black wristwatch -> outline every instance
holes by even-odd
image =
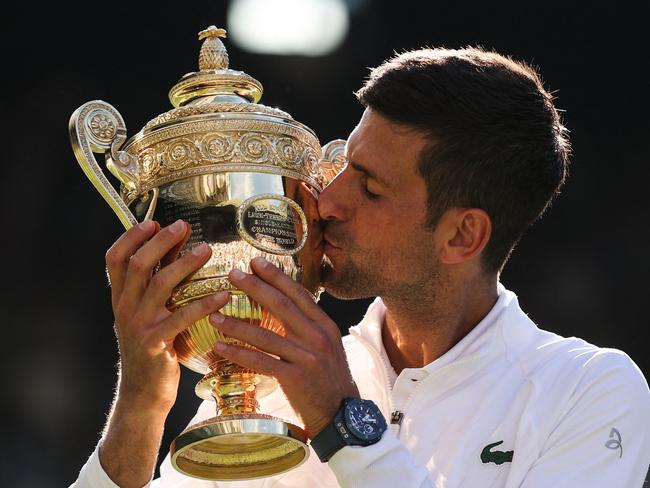
[[[354,398],[347,398],[343,400],[342,406],[328,426],[311,440],[311,445],[322,462],[327,462],[337,451],[346,446],[367,446],[379,442],[388,425],[376,404],[370,400]]]

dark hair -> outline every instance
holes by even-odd
[[[544,88],[538,73],[529,65],[481,48],[458,49],[425,49],[399,54],[372,70],[364,85],[356,94],[360,102],[397,123],[422,131],[429,137],[430,143],[423,149],[418,169],[428,186],[428,212],[426,224],[434,228],[444,212],[454,207],[483,209],[490,216],[493,226],[492,235],[482,255],[482,262],[487,272],[500,272],[512,250],[527,228],[540,217],[563,185],[567,174],[570,149],[567,133],[553,104],[553,96]]]

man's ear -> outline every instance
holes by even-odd
[[[484,210],[476,208],[469,208],[465,209],[458,208],[448,210],[441,218],[437,228],[440,232],[441,244],[440,261],[446,264],[459,264],[470,260],[479,255],[486,246],[491,236],[492,224],[490,217]]]

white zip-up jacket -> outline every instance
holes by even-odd
[[[313,452],[301,467],[271,478],[239,482],[211,482],[188,478],[172,469],[168,455],[161,466],[161,476],[150,484],[151,488],[225,487],[267,488],[312,487],[399,488],[422,487],[451,488],[567,488],[590,487],[641,488],[650,460],[650,392],[643,374],[627,355],[619,350],[599,348],[578,338],[565,338],[539,329],[520,309],[515,294],[499,286],[499,299],[488,315],[466,336],[444,355],[422,368],[409,368],[396,375],[388,360],[380,336],[386,308],[379,298],[370,306],[363,320],[343,339],[350,368],[363,398],[374,400],[390,423],[391,414],[399,411],[400,423],[393,423],[378,443],[367,447],[344,447],[324,465]],[[97,448],[82,470],[73,488],[116,488],[100,466]],[[260,400],[261,411],[299,423],[280,390]],[[205,401],[190,424],[214,416],[215,404]]]

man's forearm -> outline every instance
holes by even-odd
[[[98,450],[93,453],[92,462],[83,467],[81,477],[88,478],[84,473],[93,473],[101,478],[101,487],[118,484],[121,488],[142,487],[148,483],[153,473],[166,417],[176,399],[181,369],[173,343],[177,335],[202,318],[224,307],[230,301],[228,292],[201,297],[173,311],[169,310],[167,304],[172,291],[188,276],[199,270],[211,257],[211,248],[205,244],[196,246],[192,251],[179,256],[179,251],[187,243],[191,233],[191,226],[180,219],[162,230],[157,222],[146,220],[125,232],[111,247],[106,254],[107,269],[111,284],[111,299],[120,354],[120,376],[117,396]],[[84,486],[93,486],[94,480],[87,481]]]
[[[121,488],[141,488],[151,481],[154,470],[168,410],[156,408],[150,405],[142,406],[122,401],[118,397],[110,416],[99,449],[99,456],[102,467],[111,480]]]

